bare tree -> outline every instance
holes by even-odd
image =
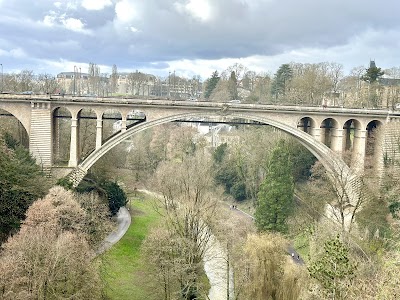
[[[90,258],[93,254],[87,242],[81,235],[67,231],[58,234],[53,230],[39,226],[35,228],[30,227],[16,235],[4,244],[4,250],[0,258],[0,269],[2,275],[0,279],[0,294],[2,299],[52,299],[62,297],[69,297],[77,299],[100,299],[101,291],[101,280],[95,263],[91,262]]]
[[[316,162],[312,170],[312,175],[308,184],[309,184],[314,192],[315,197],[323,200],[326,205],[326,215],[339,223],[343,234],[350,233],[353,225],[355,221],[356,213],[358,213],[362,206],[368,199],[371,195],[366,184],[365,177],[356,176],[345,167],[338,167],[336,171],[336,177],[334,177],[322,166],[320,162]],[[359,193],[356,195],[350,195],[349,190]],[[353,189],[348,189],[349,185],[353,187]]]
[[[343,78],[343,66],[344,65],[332,62],[328,64],[328,70],[329,76],[331,80],[332,84],[332,92],[337,93],[340,80]]]
[[[10,238],[3,246],[4,250],[0,256],[0,269],[2,275],[0,279],[0,294],[2,299],[49,299],[63,297],[79,299],[100,299],[102,286],[97,262],[90,260],[95,256],[87,241],[85,232],[86,220],[86,213],[75,199],[73,194],[60,187],[55,187],[50,190],[48,195],[44,198],[35,202],[27,211],[27,217],[19,233]]]
[[[285,250],[287,246],[287,241],[279,235],[275,234],[265,234],[257,235],[253,234],[248,236],[246,244],[244,248],[244,253],[241,270],[247,274],[243,294],[237,299],[264,299],[293,300],[298,299],[305,281],[306,277],[303,270],[293,265],[289,256],[285,255]]]
[[[49,93],[54,93],[58,86],[58,84],[54,76],[50,74],[44,73],[46,74],[40,74],[38,75],[35,89],[36,90],[42,93],[48,94]]]
[[[89,75],[88,80],[88,91],[91,93],[99,93],[100,73],[100,68],[97,64],[93,63],[89,63],[88,72]]]
[[[240,84],[244,76],[248,70],[248,68],[242,64],[238,63],[236,63],[230,66],[225,70],[221,73],[221,78],[222,78],[228,81],[233,71],[236,77],[236,81],[238,85]]]
[[[202,261],[210,239],[212,235],[210,225],[214,217],[216,204],[216,200],[211,194],[214,185],[211,175],[211,166],[209,160],[205,157],[203,153],[199,152],[193,156],[189,156],[181,162],[177,161],[167,162],[160,165],[155,175],[155,186],[162,196],[159,203],[160,207],[160,212],[165,216],[165,223],[171,235],[175,237],[176,245],[181,249],[179,253],[184,259],[185,265],[188,266],[185,270],[186,274],[179,279],[183,299],[189,299],[198,293],[197,278],[202,268]]]
[[[140,95],[140,94],[144,95],[145,93],[144,85],[148,80],[148,75],[145,74],[138,71],[134,72],[132,72],[128,74],[128,85],[132,95]]]

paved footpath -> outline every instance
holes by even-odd
[[[109,234],[105,239],[99,248],[95,253],[100,254],[107,250],[121,239],[128,229],[131,223],[131,217],[129,212],[126,207],[121,207],[117,214],[117,221],[118,225],[117,229]]]
[[[291,256],[294,262],[297,264],[303,265],[304,263],[303,259],[301,258],[299,254],[294,248],[292,245],[289,245],[287,249],[287,251]],[[237,208],[232,208],[232,206],[230,206],[231,210],[236,213],[251,219],[254,221],[255,219],[253,216]]]

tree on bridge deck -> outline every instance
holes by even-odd
[[[379,98],[377,93],[378,83],[379,79],[384,75],[384,71],[380,70],[382,69],[378,67],[376,67],[375,61],[370,61],[370,66],[367,70],[366,68],[364,75],[360,78],[364,81],[369,83],[369,104],[373,106],[371,107],[376,107],[381,103],[377,103],[379,102]]]
[[[211,78],[207,79],[206,84],[204,96],[207,100],[210,97],[213,91],[216,87],[218,82],[219,82],[220,78],[218,71],[214,71],[212,74]]]
[[[293,72],[289,64],[284,64],[282,65],[281,65],[274,77],[274,80],[272,84],[271,90],[272,96],[273,94],[277,100],[280,95],[285,96],[287,87],[288,84],[293,77]]]
[[[284,140],[278,142],[276,147],[271,153],[267,166],[267,175],[259,190],[257,200],[257,204],[255,216],[256,220],[256,225],[259,231],[266,231],[287,232],[287,225],[286,221],[291,212],[293,207],[294,185],[294,181],[292,173],[292,163],[290,159],[290,153],[287,145]]]

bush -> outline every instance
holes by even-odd
[[[119,211],[120,207],[122,207],[126,205],[127,201],[127,197],[125,193],[121,187],[115,182],[107,182],[101,187],[103,187],[107,194],[109,208],[112,215],[114,215]]]

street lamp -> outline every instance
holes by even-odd
[[[76,93],[76,74],[78,73],[78,69],[75,65],[74,67],[73,82],[73,93],[74,97]]]
[[[176,94],[175,79],[176,79],[175,74],[175,69],[173,72],[173,83],[174,95],[174,99],[176,99]]]
[[[169,70],[168,81],[168,99],[170,96],[170,79],[171,73]]]
[[[2,94],[3,90],[3,64],[0,64],[1,66],[1,89],[0,91]]]

